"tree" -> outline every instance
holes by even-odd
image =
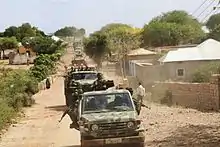
[[[181,31],[179,25],[178,25],[174,23],[159,22],[155,22],[145,26],[144,29],[143,36],[144,34],[144,43],[149,46],[159,47],[160,46],[175,45],[179,44],[179,43],[181,39]]]
[[[18,33],[16,37],[19,41],[22,41],[23,38],[28,37],[35,37],[36,35],[36,29],[35,31],[29,23],[25,23],[21,25],[18,29]]]
[[[100,63],[104,56],[107,55],[111,55],[112,53],[116,53],[119,55],[118,59],[119,59],[125,55],[130,50],[139,48],[142,42],[141,39],[142,41],[141,35],[142,29],[135,28],[126,24],[114,23],[113,24],[109,24],[103,27],[98,31],[94,33],[87,38],[84,43],[86,53],[90,56],[94,58],[98,63]]]
[[[5,29],[4,33],[4,37],[13,37],[13,36],[17,38],[17,40],[21,42],[23,38],[28,37],[43,36],[45,37],[46,36],[44,32],[40,30],[36,27],[32,27],[31,24],[27,23],[26,23],[22,24],[22,25],[18,27],[14,26],[10,26],[9,28]]]
[[[148,24],[144,26],[143,37],[145,46],[151,46],[155,47],[169,45],[175,45],[189,43],[197,43],[201,41],[204,38],[205,34],[202,30],[201,25],[200,23],[186,12],[184,11],[175,11],[177,10],[165,13],[162,15],[155,18]]]
[[[124,49],[126,49],[126,51],[139,48],[141,44],[142,40],[141,36],[141,32],[142,30],[138,28],[135,28],[126,24],[114,23],[110,24],[109,24],[101,28],[100,32],[104,33],[107,37],[107,40],[108,50],[111,54],[111,52],[116,53],[116,52],[119,53],[123,52]]]
[[[18,44],[18,43],[15,37],[3,37],[5,38],[0,38],[0,49],[3,53],[3,58],[5,55],[5,50],[12,49],[13,49],[17,48]],[[1,53],[0,55],[1,57]]]
[[[36,53],[41,54],[52,54],[62,49],[62,42],[58,41],[58,42],[55,41],[49,37],[34,37],[32,38],[28,37],[24,37],[22,41],[22,45],[27,48],[32,48]]]
[[[206,24],[206,27],[211,31],[213,31],[217,26],[218,28],[218,26],[220,23],[220,13],[216,14],[215,14],[211,16],[208,20]]]
[[[92,34],[91,33],[90,37],[85,40],[84,44],[84,48],[87,55],[88,55],[92,58],[93,58],[96,63],[100,66],[102,61],[103,56],[105,55],[107,51],[106,52],[107,48],[107,36],[104,34],[100,32],[96,32]]]
[[[83,28],[82,28],[78,30],[79,34],[79,36],[84,36],[86,34],[86,30]]]
[[[16,26],[12,26],[10,27],[6,29],[5,28],[4,35],[6,37],[12,37],[17,35],[18,33],[18,28]]]
[[[214,40],[220,41],[220,24],[218,25],[217,26],[216,24],[215,29],[211,30],[208,35],[208,38],[216,39]]]
[[[185,11],[177,10],[173,10],[175,11],[172,11],[165,13],[162,15],[158,17],[156,17],[156,21],[162,22],[173,23],[179,24],[182,25],[186,25],[186,24],[196,27],[200,27],[202,26],[197,19],[196,19],[190,15]],[[154,18],[153,21],[155,21]]]
[[[112,24],[108,24],[103,27],[102,27],[100,31],[103,32],[107,33],[110,32],[115,29],[120,28],[130,28],[128,29],[133,28],[129,25],[120,23],[110,23]]]
[[[58,30],[54,33],[55,36],[59,36],[63,37],[74,36],[76,34],[77,30],[77,28],[73,27],[66,27],[62,28]]]

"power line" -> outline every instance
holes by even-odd
[[[209,4],[197,17],[199,18],[211,5],[216,1],[214,0],[210,3]]]
[[[206,15],[201,21],[202,22],[204,22],[206,19],[208,17],[216,13],[217,13],[219,8],[215,7],[214,6],[212,11],[211,9],[211,12]]]
[[[218,2],[216,6],[214,6],[210,13],[207,14],[201,21],[201,22],[205,21],[207,17],[217,13],[219,9],[220,1],[220,0],[218,0]]]
[[[192,14],[193,16],[205,3],[209,0],[204,0],[202,3]]]

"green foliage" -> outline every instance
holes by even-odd
[[[209,38],[216,39],[214,40],[220,41],[220,24],[218,25],[216,25],[214,29],[209,32],[208,37]]]
[[[59,59],[60,61],[61,54],[59,53],[55,53],[53,54],[41,54],[38,56],[37,57],[34,61],[34,65],[30,70],[33,76],[37,78],[38,81],[42,81],[43,80],[47,77],[49,77],[47,76],[56,72],[56,63]]]
[[[15,37],[2,37],[4,38],[0,38],[0,48],[1,50],[14,49],[18,47],[18,43]]]
[[[41,54],[52,54],[58,52],[59,50],[63,50],[62,42],[60,41],[57,42],[52,39],[49,37],[37,37],[29,38],[31,37],[26,37],[22,39],[22,45],[28,48],[31,47],[36,53]]]
[[[12,117],[14,117],[19,110],[23,107],[27,106],[31,106],[33,103],[32,95],[38,92],[38,82],[44,79],[55,72],[56,72],[56,62],[60,60],[61,57],[64,52],[64,48],[67,45],[63,45],[60,41],[57,42],[48,37],[41,31],[27,23],[19,27],[15,27],[13,26],[6,29],[4,33],[0,34],[5,37],[0,38],[0,49],[3,51],[7,49],[11,49],[16,48],[18,44],[17,40],[22,42],[23,45],[28,48],[30,47],[34,49],[38,54],[38,55],[34,62],[34,66],[28,71],[24,70],[15,70],[0,68],[0,111],[1,109],[0,116],[0,129],[2,129],[6,124],[10,123]]]
[[[190,43],[197,43],[201,41],[201,39],[203,39],[205,35],[201,28],[201,24],[195,19],[187,13],[184,11],[171,11],[155,18],[147,25],[144,26],[143,37],[145,46],[151,46],[156,47],[160,46],[173,45],[183,44]]]
[[[41,36],[46,36],[44,32],[35,27],[32,27],[29,23],[26,23],[22,24],[22,25],[18,27],[14,26],[8,27],[10,28],[5,29],[4,33],[4,37],[16,37],[16,39],[20,42],[21,42],[23,38],[28,37],[34,37],[38,36],[43,37]]]
[[[0,52],[4,52],[3,53],[3,59],[5,55],[5,52],[3,51],[10,49],[14,49],[18,47],[18,43],[15,37],[2,37],[4,38],[0,38]],[[1,53],[0,54],[1,56]]]
[[[126,53],[130,50],[139,48],[141,44],[141,33],[141,29],[134,28],[128,25],[124,24],[116,23],[112,23],[114,24],[109,24],[100,29],[101,30],[91,34],[89,38],[85,39],[84,43],[85,51],[87,54],[98,62],[100,62],[103,57],[108,54],[111,55],[111,53],[117,53],[122,55],[122,53]]]
[[[29,106],[32,104],[33,100],[31,99],[32,95],[38,92],[38,83],[36,80],[28,71],[24,70],[1,70],[1,73],[3,72],[2,71],[7,72],[7,74],[1,74],[0,81],[1,82],[0,89],[0,110],[1,108],[0,117],[0,129],[1,129],[8,123],[10,123],[11,118],[15,116],[16,112],[17,112],[23,107]]]
[[[190,15],[185,11],[179,10],[176,10],[172,11],[165,13],[162,15],[158,17],[157,17],[156,21],[162,22],[173,23],[182,25],[186,25],[186,24],[190,25],[194,27],[201,27],[201,25],[195,18]],[[154,18],[153,21],[155,20]]]
[[[96,63],[100,64],[102,59],[102,58],[107,51],[107,39],[106,35],[105,35],[101,33],[97,32],[93,34],[89,37],[89,38],[85,40],[84,45],[85,53],[95,60]]]
[[[218,27],[218,26],[220,23],[220,13],[216,14],[215,14],[210,17],[207,22],[206,25],[207,28],[212,31],[217,27]]]
[[[66,37],[74,36],[77,37],[81,37],[85,35],[85,29],[81,28],[82,29],[78,29],[74,27],[65,27],[63,28],[62,28],[58,30],[54,33],[55,36]]]
[[[211,76],[214,74],[219,74],[220,72],[220,63],[212,63],[202,66],[195,71],[192,75],[192,82],[197,83],[205,83],[210,82]]]

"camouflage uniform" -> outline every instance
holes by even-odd
[[[64,112],[59,122],[63,121],[62,120],[66,115],[67,114],[68,114],[72,122],[70,125],[70,128],[74,128],[78,129],[79,127],[77,123],[77,120],[76,109],[74,109],[74,108],[70,106],[70,107],[67,108]]]
[[[104,80],[103,79],[101,74],[99,73],[98,72],[97,78],[98,78],[94,83],[93,90],[95,91],[106,90],[107,89],[106,85],[106,81]]]

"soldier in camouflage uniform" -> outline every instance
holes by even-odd
[[[64,118],[67,113],[72,121],[71,125],[70,123],[70,128],[74,128],[78,129],[79,127],[77,123],[77,114],[76,110],[74,106],[71,106],[67,107],[67,108],[64,112],[60,120],[58,121],[61,122],[63,118]]]
[[[72,82],[69,86],[71,86],[67,89],[71,89],[70,90],[68,94],[67,101],[67,105],[68,107],[64,112],[59,122],[61,122],[63,118],[64,118],[67,113],[72,121],[71,125],[70,123],[70,128],[78,128],[77,119],[77,115],[78,101],[80,100],[83,93],[82,89],[79,83],[77,83],[73,81]]]
[[[94,84],[93,89],[95,91],[106,90],[107,89],[106,84],[106,82],[103,78],[101,73],[98,73],[97,75],[97,79],[94,83],[93,86]]]

